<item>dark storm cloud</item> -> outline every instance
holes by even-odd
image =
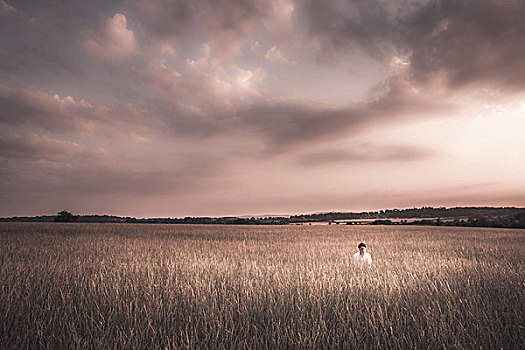
[[[391,53],[391,44],[398,41],[400,33],[396,26],[397,16],[401,15],[404,6],[397,1],[359,0],[354,1],[332,0],[325,1],[307,0],[297,2],[296,10],[301,21],[306,28],[316,39],[320,40],[321,48],[320,56],[321,60],[330,60],[340,52],[364,50],[370,55],[377,58],[383,58]]]
[[[408,37],[408,44],[412,50],[411,69],[416,80],[425,81],[431,74],[444,72],[447,76],[449,84],[453,87],[459,87],[473,83],[494,84],[505,89],[516,90],[525,88],[525,27],[523,20],[525,13],[525,2],[517,0],[509,0],[497,1],[481,0],[479,1],[442,1],[437,4],[432,3],[415,14],[408,23],[413,29]]]
[[[147,110],[156,110],[158,115],[163,117],[172,134],[207,138],[228,133],[243,133],[247,131],[254,133],[262,140],[265,155],[273,155],[293,151],[307,144],[333,140],[335,138],[353,136],[371,129],[409,118],[419,117],[418,114],[423,114],[427,117],[453,111],[455,106],[437,95],[412,92],[410,84],[401,81],[395,82],[391,81],[387,86],[388,90],[368,103],[358,103],[346,108],[332,108],[325,105],[308,103],[304,101],[269,101],[249,103],[239,102],[236,110],[222,111],[219,106],[216,111],[193,114],[182,110],[176,105],[159,102]]]
[[[414,91],[410,83],[402,79],[392,79],[385,86],[386,90],[367,103],[359,103],[346,108],[335,109],[320,105],[314,105],[306,103],[279,102],[254,105],[240,111],[237,119],[242,127],[256,130],[265,141],[270,153],[279,153],[291,150],[300,145],[354,135],[379,126],[384,126],[391,122],[397,122],[423,113],[426,117],[444,112],[449,112],[455,109],[454,105],[445,100],[441,100],[439,95]]]
[[[418,147],[403,145],[357,145],[354,149],[348,150],[328,150],[307,154],[299,158],[298,163],[305,166],[311,167],[322,166],[327,164],[338,163],[373,162],[404,162],[422,160],[434,155],[435,152]]]
[[[440,73],[452,89],[473,83],[494,84],[499,87],[517,90],[522,89],[525,85],[525,25],[523,21],[525,14],[525,2],[518,0],[486,0],[472,1],[464,0],[414,1],[395,1],[361,0],[349,2],[345,1],[322,1],[309,0],[298,2],[297,12],[304,16],[303,22],[311,35],[319,40],[322,45],[320,55],[348,52],[353,49],[365,50],[369,55],[388,62],[395,54],[409,58],[411,62],[408,75],[417,82],[423,83],[433,78]]]

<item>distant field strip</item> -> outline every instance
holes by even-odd
[[[85,224],[50,224],[0,223],[0,349],[66,348],[89,349],[121,348],[138,349],[238,349],[271,348],[348,349],[467,348],[500,349],[525,348],[525,230],[402,226],[272,226]],[[373,257],[373,268],[369,270],[355,265],[352,256],[361,240],[366,242]]]

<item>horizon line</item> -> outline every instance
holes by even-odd
[[[138,217],[128,215],[104,214],[82,213],[78,214],[71,212],[74,216],[103,216],[142,219],[181,219],[190,217],[195,218],[257,218],[274,217],[272,218],[323,214],[337,213],[350,214],[373,213],[384,211],[391,211],[395,210],[402,211],[414,209],[445,209],[445,210],[462,208],[473,209],[481,209],[485,208],[489,209],[525,209],[525,207],[513,206],[488,206],[453,206],[449,207],[445,206],[426,206],[416,207],[394,208],[387,208],[375,210],[349,211],[338,211],[336,210],[311,212],[294,214],[253,214],[231,215],[200,215],[194,216],[190,215],[180,216],[160,216]],[[5,216],[0,217],[0,219],[43,217],[49,217],[58,216],[55,214],[42,214],[38,215],[16,215],[7,217]],[[70,211],[66,208],[59,211],[57,214],[62,211]]]

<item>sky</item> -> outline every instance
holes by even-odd
[[[525,206],[525,2],[521,0],[168,0],[151,1],[61,0],[50,1],[0,0],[0,217],[51,214],[65,209],[77,214],[108,214],[139,217],[168,217],[291,214],[334,211],[359,211],[427,206]]]

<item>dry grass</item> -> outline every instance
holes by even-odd
[[[429,227],[281,226],[198,226],[79,224],[0,224],[0,348],[133,348],[137,349],[156,348],[330,348],[337,349],[370,348],[525,348],[525,322],[525,230],[478,229]],[[354,266],[352,256],[359,241],[365,241],[375,261],[371,271]]]

